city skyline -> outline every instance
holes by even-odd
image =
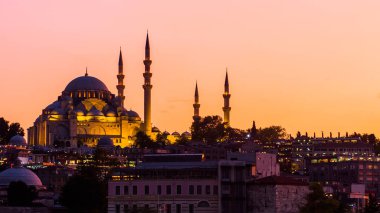
[[[166,4],[169,8],[156,9],[161,4],[152,2],[133,3],[118,1],[112,4],[95,2],[90,9],[84,2],[60,4],[44,1],[35,3],[0,2],[0,15],[3,27],[0,36],[0,68],[3,80],[0,86],[2,103],[0,109],[3,117],[12,122],[20,122],[24,129],[28,128],[47,105],[56,99],[71,79],[84,75],[86,67],[90,76],[94,76],[104,82],[112,93],[116,94],[118,54],[120,45],[123,53],[125,81],[125,108],[135,110],[143,117],[143,97],[144,47],[146,30],[149,29],[152,65],[152,123],[163,131],[188,131],[192,121],[195,84],[197,80],[200,99],[200,116],[222,115],[225,70],[228,66],[231,101],[231,127],[249,129],[254,119],[258,127],[281,125],[291,134],[300,131],[316,132],[318,137],[324,131],[326,137],[330,131],[335,137],[340,130],[342,136],[346,131],[353,132],[380,134],[376,124],[380,119],[380,85],[380,73],[375,72],[380,66],[378,50],[380,30],[375,27],[380,15],[376,14],[376,2],[367,2],[313,3],[300,2],[296,5],[279,4],[259,2],[243,2],[239,5],[223,2],[215,6],[196,2],[189,4],[171,2]]]

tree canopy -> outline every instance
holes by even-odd
[[[79,164],[75,175],[68,180],[62,189],[60,197],[60,201],[62,205],[68,208],[69,212],[106,212],[107,200],[106,201],[107,191],[107,182],[111,168],[116,167],[121,165],[121,163],[117,158],[110,156],[106,150],[99,148],[97,148],[91,158]]]
[[[6,144],[9,142],[10,138],[18,134],[19,135],[24,136],[25,134],[23,129],[20,125],[19,123],[13,123],[9,124],[9,121],[5,120],[2,116],[0,119],[0,144]]]
[[[24,182],[20,181],[15,181],[17,182],[11,182],[8,187],[7,192],[8,205],[11,206],[29,206],[33,203],[32,202],[37,196],[36,188],[34,187],[27,186]]]
[[[106,207],[107,200],[106,199],[107,194],[106,191],[106,184],[98,180],[94,177],[90,177],[82,175],[75,175],[69,179],[62,189],[60,197],[60,201],[63,206],[67,207],[69,212],[104,212]]]
[[[286,136],[286,131],[284,127],[278,126],[273,126],[262,128],[257,129],[254,121],[252,127],[252,128],[247,130],[243,130],[231,127],[225,124],[220,116],[207,116],[199,120],[193,121],[191,128],[192,140],[205,142],[206,143],[224,142],[233,141],[243,141],[249,139],[259,140],[264,143],[268,142],[272,142],[277,140],[282,139]]]
[[[158,147],[157,143],[156,143],[147,135],[144,132],[140,131],[136,134],[135,138],[136,137],[135,143],[136,147],[137,147],[141,149],[148,148],[154,148]]]
[[[378,204],[375,196],[371,194],[369,194],[369,200],[365,207],[364,212],[365,213],[378,213],[380,212],[380,208],[379,204]]]
[[[167,137],[168,137],[169,133],[165,132],[161,133],[158,133],[156,137],[156,141],[157,145],[161,146],[165,146],[170,143],[169,142],[169,141]]]
[[[300,208],[300,213],[341,213],[345,212],[345,210],[344,206],[340,204],[340,202],[335,199],[326,197],[322,187],[320,184],[316,183],[311,183],[310,188],[311,192],[307,195],[307,202],[304,206]]]
[[[236,141],[240,141],[245,139],[247,132],[243,130],[232,128],[225,124],[220,116],[214,116],[207,116],[199,120],[193,122],[191,127],[192,141],[200,141],[211,144],[217,142]]]
[[[271,142],[273,142],[277,140],[282,139],[286,136],[286,129],[280,126],[271,126],[269,127],[263,128],[259,128],[257,131],[257,139],[264,143]]]

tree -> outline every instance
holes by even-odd
[[[32,187],[26,185],[24,182],[20,181],[15,181],[17,182],[11,182],[8,187],[7,192],[8,205],[13,206],[29,206],[33,203],[32,202],[37,196],[36,188],[32,186]]]
[[[192,126],[191,127],[192,140],[196,140],[203,141],[207,143],[214,143],[223,141],[224,138],[225,140],[226,132],[226,127],[223,122],[221,117],[219,116],[207,116],[198,121],[193,122]]]
[[[19,123],[12,123],[9,125],[8,134],[8,139],[12,138],[13,136],[18,135],[24,136],[25,134],[23,129],[20,125]]]
[[[86,212],[105,212],[107,204],[106,196],[107,198],[106,187],[106,182],[101,182],[94,177],[90,177],[79,175],[75,175],[69,179],[67,183],[63,186],[62,191],[60,197],[60,201],[62,205],[68,208],[69,212],[79,212],[77,213]]]
[[[310,188],[311,192],[307,195],[307,202],[304,206],[300,208],[300,213],[340,213],[344,212],[344,207],[336,200],[332,198],[326,198],[325,194],[321,185],[317,183],[312,183],[309,188]]]
[[[206,143],[211,144],[218,142],[237,141],[245,141],[249,132],[253,133],[253,135],[256,135],[256,128],[254,123],[254,127],[248,131],[230,127],[224,123],[220,116],[207,116],[199,120],[195,120],[192,124],[191,129],[192,141],[201,141]]]
[[[5,143],[9,141],[7,139],[8,137],[8,132],[9,126],[9,122],[2,117],[0,119],[0,143],[3,144],[7,144]]]
[[[162,133],[158,133],[156,137],[156,141],[157,145],[162,146],[162,147],[167,145],[169,142],[167,138],[168,135],[170,135],[166,132]]]
[[[101,148],[96,148],[94,153],[91,158],[84,162],[84,161],[80,162],[78,165],[77,170],[77,174],[84,177],[94,178],[100,182],[101,182],[105,181],[109,172],[112,167],[116,167],[121,165],[121,162],[116,158],[109,155],[108,156],[108,151]]]
[[[247,135],[248,135],[247,131],[235,128],[227,127],[225,131],[226,132],[225,137],[226,137],[225,140],[228,141],[234,141],[232,142],[239,141],[245,141],[247,139]]]
[[[269,142],[273,142],[280,139],[284,138],[286,135],[286,129],[280,126],[271,126],[262,129],[260,128],[258,132],[258,139],[262,142],[264,143]]]
[[[380,207],[376,200],[376,197],[374,195],[370,194],[369,195],[369,200],[365,207],[364,213],[379,213],[380,211]]]
[[[189,141],[189,140],[185,135],[181,135],[175,142],[175,144],[180,145],[186,145]]]
[[[366,134],[358,134],[362,141],[363,142],[374,144],[377,142],[376,137],[374,134],[370,134],[364,133]]]
[[[136,134],[136,137],[135,144],[138,148],[142,149],[147,148],[156,148],[157,146],[157,144],[153,142],[153,140],[147,135],[144,132],[140,131]]]
[[[23,129],[20,125],[19,123],[13,123],[9,124],[9,121],[5,120],[2,116],[0,119],[0,144],[7,144],[12,137],[18,134],[19,135],[24,136],[25,134]]]

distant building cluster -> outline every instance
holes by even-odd
[[[222,213],[238,212],[261,213],[296,213],[308,202],[307,197],[310,192],[310,183],[317,182],[323,186],[324,194],[328,199],[335,197],[354,210],[362,211],[370,196],[380,199],[380,157],[377,152],[376,141],[363,140],[357,135],[333,137],[331,133],[329,137],[320,137],[298,134],[295,138],[291,137],[266,141],[253,137],[253,130],[243,139],[212,143],[194,139],[191,132],[162,132],[156,127],[152,126],[151,115],[151,64],[149,39],[147,35],[145,47],[144,74],[144,120],[134,111],[125,109],[124,77],[123,60],[120,50],[117,78],[117,95],[111,93],[103,82],[96,78],[89,76],[87,70],[85,75],[72,80],[66,87],[56,101],[45,108],[28,131],[27,141],[20,135],[13,136],[6,145],[0,145],[0,212],[25,211],[11,206],[9,196],[12,183],[19,181],[35,188],[36,195],[31,208],[39,212],[66,210],[59,198],[65,185],[73,176],[80,175],[79,168],[90,165],[101,170],[103,181],[108,184],[105,197],[107,201],[106,210],[113,213],[147,211],[169,213],[217,212]],[[223,131],[231,128],[229,79],[226,71],[223,98]],[[194,111],[193,118],[194,123],[201,122],[198,85],[196,82],[193,107]],[[138,140],[155,140],[163,133],[169,143],[152,146],[135,146]],[[138,132],[143,132],[147,138],[137,138]],[[182,138],[187,139],[182,143],[173,143]]]

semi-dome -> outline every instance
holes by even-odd
[[[114,147],[114,146],[113,142],[111,138],[106,136],[104,136],[100,138],[97,145],[98,147],[105,148]]]
[[[85,114],[81,109],[77,109],[73,111],[76,112],[74,113],[78,116],[84,116]]]
[[[152,132],[160,132],[159,128],[157,127],[152,127]]]
[[[173,136],[180,136],[180,134],[179,133],[175,131],[175,132],[172,133]]]
[[[45,108],[45,110],[53,110],[60,107],[60,102],[58,101],[56,101],[54,102]]]
[[[191,133],[186,131],[181,134],[184,136],[191,136]]]
[[[39,177],[32,171],[28,169],[21,167],[14,167],[16,168],[11,168],[7,169],[0,173],[0,186],[8,186],[11,182],[16,181],[21,181],[25,183],[26,185],[31,186],[42,186],[42,183]]]
[[[68,92],[81,91],[109,91],[105,84],[97,78],[89,76],[82,76],[77,78],[76,78],[69,83],[66,87],[64,91]]]
[[[65,114],[65,110],[61,108],[56,108],[50,112],[52,113],[50,114],[55,115],[64,115]]]
[[[104,114],[99,110],[94,107],[87,113],[87,115],[92,116],[104,116]]]
[[[23,136],[19,135],[16,135],[14,136],[10,139],[9,144],[15,146],[25,146],[27,145],[26,141]]]
[[[130,117],[140,117],[137,112],[130,110],[128,112],[127,110],[127,115]]]
[[[115,117],[116,115],[116,114],[113,110],[109,110],[106,114],[106,116],[111,117]]]

